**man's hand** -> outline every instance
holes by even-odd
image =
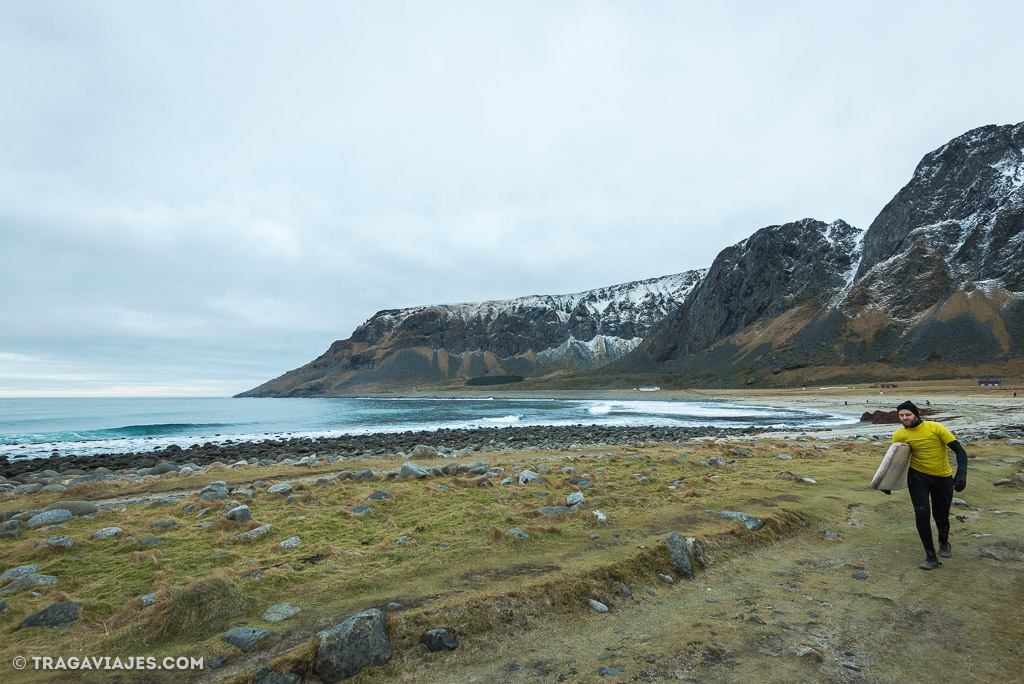
[[[958,470],[954,478],[954,490],[957,492],[962,492],[966,487],[966,472],[963,470],[958,469]]]

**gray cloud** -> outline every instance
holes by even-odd
[[[135,2],[0,3],[0,55],[10,67],[0,71],[0,147],[0,316],[0,394],[76,392],[233,393],[306,362],[382,308],[569,292],[707,266],[719,251],[763,226],[802,218],[843,219],[863,228],[910,176],[920,156],[973,126],[1020,121],[1024,95],[1017,86],[1017,35],[1024,11],[1015,3],[929,4],[860,3],[850,8],[817,3],[496,3],[139,3]]]

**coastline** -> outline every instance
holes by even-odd
[[[681,443],[698,439],[722,440],[760,438],[789,440],[812,434],[819,439],[862,438],[882,441],[890,436],[896,425],[853,422],[840,426],[805,426],[793,429],[694,427],[624,427],[578,424],[570,426],[512,426],[375,433],[321,437],[288,434],[264,435],[257,439],[195,444],[187,448],[173,444],[148,450],[77,455],[53,454],[49,457],[18,459],[0,458],[0,474],[8,478],[46,471],[86,475],[100,468],[131,473],[163,462],[200,467],[217,463],[263,465],[310,457],[335,462],[349,458],[404,457],[420,444],[427,445],[450,457],[518,450],[552,450],[583,446],[635,445],[654,442]],[[897,403],[909,398],[929,409],[928,419],[942,423],[966,444],[996,431],[1024,432],[1024,398],[1015,398],[1013,386],[994,390],[967,386],[932,386],[908,383],[907,387],[884,390],[873,388],[826,388],[771,390],[666,390],[643,392],[629,390],[581,391],[425,392],[386,396],[406,398],[456,399],[493,397],[505,399],[623,401],[718,402],[784,409],[812,410],[848,415],[855,421],[865,412],[893,411]]]

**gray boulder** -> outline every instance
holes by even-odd
[[[538,509],[542,514],[547,515],[554,515],[559,514],[568,513],[572,512],[572,509],[566,507],[558,506],[551,506],[547,507],[542,507]]]
[[[269,607],[262,615],[261,619],[266,622],[279,622],[287,619],[299,613],[302,609],[287,602],[281,602]]]
[[[200,495],[201,500],[209,502],[213,502],[229,498],[229,491],[226,482],[222,481],[216,481],[211,483],[202,489]]]
[[[324,630],[317,634],[318,648],[313,671],[324,683],[330,684],[353,676],[366,667],[384,665],[394,656],[394,649],[387,628],[387,615],[380,610],[370,609],[354,615],[330,630]]]
[[[520,528],[512,528],[507,530],[505,534],[508,536],[523,538],[525,539],[529,537],[528,533]]]
[[[608,607],[604,604],[600,602],[593,599],[588,599],[588,603],[590,607],[594,610],[599,613],[606,613],[609,611]]]
[[[166,461],[162,461],[152,468],[149,472],[149,474],[156,475],[162,475],[171,472],[177,473],[179,470],[178,466],[172,463]]]
[[[26,589],[30,589],[41,586],[46,586],[56,584],[57,580],[55,576],[32,573],[17,577],[14,581],[0,588],[0,593],[8,593]]]
[[[693,572],[691,560],[685,539],[678,532],[674,531],[666,536],[665,540],[668,550],[670,567],[675,573],[688,579],[693,579]]]
[[[703,546],[699,539],[692,537],[686,537],[686,544],[692,560],[699,568],[703,569],[707,567],[708,563],[707,557]]]
[[[152,528],[161,529],[169,529],[174,527],[178,525],[177,521],[173,519],[159,519],[152,522],[151,525]]]
[[[445,629],[431,629],[420,639],[420,643],[424,644],[430,652],[434,652],[455,650],[459,646],[459,642]]]
[[[572,508],[577,508],[581,507],[584,503],[584,494],[581,492],[574,492],[566,496],[566,505]]]
[[[51,548],[70,548],[74,542],[70,537],[64,536],[52,536],[43,539],[35,546],[35,550],[41,550]]]
[[[122,528],[114,526],[103,528],[94,533],[90,538],[92,540],[96,540],[116,537],[124,532]]]
[[[15,579],[19,577],[37,572],[42,566],[35,564],[10,568],[0,575],[0,585],[2,585],[6,582]]]
[[[250,540],[256,539],[266,533],[272,528],[272,524],[269,523],[252,530],[229,537],[229,541]]]
[[[731,511],[719,511],[718,514],[723,516],[732,518],[743,522],[749,530],[755,531],[761,529],[764,524],[762,520],[744,513]]]
[[[147,594],[140,597],[140,608],[145,608],[155,603],[157,596],[157,592],[154,592]]]
[[[350,509],[349,512],[357,515],[364,515],[373,511],[373,507],[364,504],[360,504]]]
[[[301,542],[301,538],[298,536],[294,536],[279,543],[279,546],[287,548],[293,548],[298,546]]]
[[[536,473],[529,470],[523,470],[519,475],[518,481],[520,485],[528,484],[535,481],[541,477]]]
[[[56,502],[47,506],[46,510],[52,510],[61,509],[68,510],[75,517],[79,517],[94,514],[99,511],[99,507],[94,502],[80,501],[63,501]]]
[[[260,641],[273,634],[273,632],[269,630],[244,627],[237,627],[232,629],[220,637],[221,640],[234,646],[245,652]]]
[[[293,488],[292,485],[285,483],[280,483],[270,486],[267,490],[267,494],[279,494],[287,496],[293,492]]]
[[[73,601],[65,601],[52,604],[43,609],[24,618],[18,629],[33,628],[56,629],[67,629],[78,619],[82,603]]]
[[[239,524],[245,524],[253,520],[251,512],[247,505],[240,505],[230,510],[227,514],[227,518]]]
[[[30,529],[34,529],[46,525],[59,524],[70,520],[74,517],[71,512],[65,509],[55,509],[53,510],[45,511],[34,516],[26,522],[26,526]]]
[[[427,445],[420,444],[415,447],[410,454],[410,458],[417,459],[426,459],[439,457],[436,449]]]
[[[420,479],[427,477],[430,475],[429,471],[416,464],[409,462],[405,462],[402,466],[399,475],[402,477],[413,477]]]

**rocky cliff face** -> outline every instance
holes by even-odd
[[[694,384],[769,384],[783,371],[798,371],[793,379],[892,377],[908,367],[931,367],[936,375],[962,375],[971,368],[995,372],[1024,357],[1024,123],[1010,126],[988,126],[968,132],[925,156],[908,184],[889,202],[862,237],[842,221],[827,225],[811,220],[766,228],[720,254],[702,282],[679,309],[657,326],[648,340],[616,366],[616,370],[675,373]]]
[[[347,339],[333,343],[325,354],[306,365],[239,396],[315,396],[360,391],[434,387],[448,383],[463,384],[467,379],[490,376],[537,376],[561,370],[588,369],[615,361],[638,345],[654,325],[677,307],[701,279],[706,271],[689,272],[567,295],[521,297],[513,300],[427,306],[378,312]]]

